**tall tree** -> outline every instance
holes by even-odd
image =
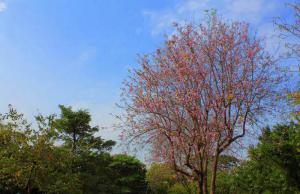
[[[95,137],[95,133],[99,131],[99,129],[97,126],[93,127],[90,125],[91,119],[91,115],[87,110],[83,110],[73,111],[71,107],[66,107],[63,105],[58,105],[61,111],[60,118],[55,120],[55,126],[63,135],[64,140],[67,142],[71,142],[72,148],[73,153],[77,153],[84,150],[89,151],[95,151],[99,152],[104,151],[109,151],[116,142],[109,140],[105,141],[100,137]]]
[[[257,146],[254,150],[251,150],[252,153],[250,153],[253,158],[259,157],[269,161],[272,164],[278,167],[283,171],[290,185],[296,187],[300,192],[300,181],[299,183],[300,177],[300,126],[296,124],[292,123],[288,125],[279,125],[275,126],[272,130],[269,128],[265,128],[262,135],[259,140],[261,140]]]
[[[249,150],[249,159],[243,162],[239,167],[235,169],[233,174],[228,174],[227,179],[234,179],[231,182],[230,189],[231,193],[295,193],[299,193],[300,189],[299,179],[300,173],[300,129],[299,125],[292,123],[284,125],[277,125],[272,128],[267,127],[263,129],[263,132],[259,139],[258,144],[254,147],[251,146]]]
[[[77,174],[79,178],[82,192],[87,194],[98,193],[111,193],[112,189],[114,186],[113,182],[110,178],[110,170],[109,166],[112,161],[112,159],[108,151],[110,151],[115,144],[115,142],[111,140],[105,140],[95,134],[100,129],[97,127],[93,127],[90,125],[91,119],[90,113],[86,110],[81,110],[76,111],[72,110],[72,107],[67,107],[59,105],[61,112],[60,117],[54,120],[54,125],[57,130],[59,135],[65,140],[64,145],[70,149],[74,155],[72,162],[72,167],[73,173]]]
[[[96,129],[91,127],[89,124],[91,120],[91,118],[89,114],[86,110],[73,111],[71,107],[66,107],[63,105],[59,105],[61,112],[60,118],[55,121],[57,129],[66,135],[65,138],[67,141],[71,141],[72,147],[73,152],[76,153],[78,150],[78,143],[81,139],[87,135],[89,135],[95,131]]]
[[[123,106],[126,112],[123,116],[126,124],[124,133],[126,137],[142,140],[151,144],[155,155],[172,165],[173,169],[182,174],[198,181],[199,193],[208,193],[207,178],[209,169],[211,173],[210,194],[215,193],[216,174],[219,156],[235,142],[244,136],[253,123],[274,105],[276,94],[276,87],[279,80],[275,68],[275,63],[265,50],[261,40],[254,35],[250,35],[247,23],[234,22],[226,24],[213,15],[207,24],[177,26],[177,31],[165,41],[164,47],[160,48],[152,55],[147,55],[141,58],[141,68],[134,70],[129,78],[125,83],[124,90]]]

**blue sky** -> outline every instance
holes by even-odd
[[[269,51],[276,54],[281,43],[277,36],[272,22],[275,17],[281,16],[288,19],[292,16],[284,3],[293,1],[274,0],[126,0],[0,0],[0,87],[1,91],[0,100],[0,111],[5,111],[8,104],[12,104],[21,112],[25,113],[29,119],[38,112],[45,114],[56,113],[58,109],[57,104],[71,105],[76,108],[88,108],[92,114],[94,123],[108,128],[115,122],[110,113],[116,113],[118,110],[115,105],[119,100],[120,89],[122,81],[126,78],[128,68],[137,67],[137,54],[143,54],[151,52],[157,47],[162,45],[163,35],[172,32],[171,24],[175,21],[180,22],[188,21],[199,22],[203,18],[204,10],[214,8],[224,19],[233,20],[244,20],[250,23],[252,28],[257,30],[259,35],[266,37],[267,47]],[[106,138],[117,139],[119,132],[106,129],[99,133]]]

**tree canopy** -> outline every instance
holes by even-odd
[[[208,193],[208,172],[211,172],[210,193],[215,193],[216,174],[219,157],[224,151],[228,150],[233,143],[242,138],[253,125],[266,114],[266,109],[270,113],[275,106],[278,90],[277,86],[280,80],[280,72],[276,72],[276,63],[264,48],[262,40],[249,33],[248,24],[240,22],[225,23],[216,16],[212,16],[207,23],[202,23],[197,25],[189,24],[177,27],[177,31],[166,40],[163,48],[158,48],[154,54],[145,56],[140,60],[141,65],[140,69],[135,69],[124,85],[124,108],[126,112],[124,117],[126,125],[125,134],[131,139],[139,139],[151,145],[155,156],[170,164],[174,170],[185,176],[198,180],[199,193]]]
[[[147,185],[145,179],[145,166],[140,161],[133,157],[125,155],[111,155],[109,152],[116,142],[110,140],[104,140],[100,137],[95,135],[99,128],[90,126],[91,117],[88,111],[84,110],[73,111],[71,107],[67,107],[60,105],[61,114],[59,116],[51,115],[46,117],[41,115],[36,116],[36,128],[31,124],[27,122],[23,115],[18,113],[13,107],[9,106],[9,112],[0,116],[0,193],[6,193],[10,194],[21,193],[30,193],[77,194],[111,193],[120,194],[122,193],[135,194],[143,193],[146,189]]]

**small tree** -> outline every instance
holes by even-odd
[[[123,118],[126,124],[124,133],[126,137],[142,140],[152,146],[154,155],[172,165],[174,170],[197,181],[199,193],[208,193],[208,171],[211,171],[210,193],[215,193],[216,174],[219,156],[235,142],[244,136],[249,128],[254,123],[272,107],[277,93],[276,87],[279,80],[275,71],[275,63],[264,49],[261,40],[251,35],[246,23],[235,22],[228,24],[221,21],[216,17],[212,17],[206,25],[191,25],[177,26],[177,31],[165,41],[164,47],[160,48],[152,55],[147,55],[141,58],[141,68],[134,70],[128,80],[124,82],[123,105],[125,113]]]

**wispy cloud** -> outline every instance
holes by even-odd
[[[215,9],[220,15],[226,19],[235,20],[244,20],[256,25],[260,25],[263,21],[264,17],[270,15],[270,12],[272,12],[280,2],[275,0],[221,0],[217,1],[213,0],[181,0],[179,3],[167,9],[158,11],[152,10],[148,10],[143,12],[144,17],[148,18],[152,26],[152,34],[155,35],[159,34],[164,33],[170,28],[172,23],[175,21],[180,23],[186,20],[191,21],[196,21],[204,18],[205,10]]]
[[[168,9],[159,11],[147,10],[143,12],[144,16],[150,19],[150,22],[152,26],[152,35],[156,35],[162,33],[163,31],[163,33],[170,28],[171,24],[176,21],[176,22],[180,23],[186,21],[184,20],[199,19],[202,14],[204,9],[207,7],[210,0],[186,0]]]
[[[225,6],[223,10],[220,6],[221,14],[230,19],[239,20],[244,20],[252,24],[257,25],[261,24],[261,23],[265,22],[264,19],[271,16],[272,18],[272,12],[278,8],[278,6],[284,6],[284,3],[280,1],[272,0],[240,0],[225,0]]]
[[[5,2],[4,1],[0,1],[0,12],[4,12],[7,8],[7,6]]]
[[[278,17],[277,12],[280,8],[285,7],[284,2],[276,0],[201,0],[182,0],[178,3],[166,9],[157,11],[155,10],[148,10],[143,12],[144,17],[148,18],[152,29],[150,33],[154,36],[165,34],[172,34],[174,29],[172,27],[172,22],[182,23],[186,21],[196,22],[197,23],[205,18],[206,10],[216,10],[218,14],[225,20],[240,21],[245,21],[249,23],[253,29],[257,31],[259,36],[265,38],[267,50],[276,55],[282,51],[278,48],[282,45],[282,41],[277,34],[279,33],[273,25],[273,21],[274,17]]]

